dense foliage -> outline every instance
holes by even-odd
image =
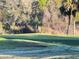
[[[41,30],[44,30],[44,32],[49,32],[49,29],[48,30],[47,29],[48,28],[50,28],[51,32],[50,30],[51,33],[54,33],[52,32],[51,31],[62,32],[64,33],[66,32],[65,29],[66,31],[65,27],[67,27],[67,25],[72,25],[72,21],[73,21],[75,20],[75,22],[77,21],[78,23],[79,19],[79,0],[27,0],[29,1],[23,0],[0,0],[0,26],[1,24],[0,29],[1,27],[3,31],[4,30],[5,33],[20,33],[35,32],[41,32]],[[69,18],[67,19],[68,23],[67,24],[65,20],[64,22],[62,20],[64,20],[65,18]],[[64,23],[65,25],[60,25]],[[63,27],[65,28],[63,30],[62,26]],[[72,20],[71,22],[70,20],[72,19]],[[59,24],[60,26],[60,27],[58,26]],[[62,19],[60,20],[58,19]],[[44,28],[46,27],[47,27],[47,28]],[[42,29],[39,29],[40,28]],[[62,31],[61,30],[62,28]],[[28,31],[29,30],[31,31]]]
[[[49,0],[38,0],[40,7],[41,8],[45,7],[48,1]]]

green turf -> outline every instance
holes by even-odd
[[[79,37],[77,36],[70,36],[64,35],[66,36],[62,35],[64,36],[57,35],[56,37],[56,35],[42,34],[18,34],[20,35],[16,34],[15,35],[13,34],[9,35],[7,34],[5,35],[0,35],[0,49],[3,48],[1,49],[10,48],[8,49],[12,48],[21,47],[26,47],[34,45],[35,46],[46,46],[59,45],[63,44],[68,45],[79,46]]]

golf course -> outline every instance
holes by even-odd
[[[25,59],[23,58],[27,59],[25,58],[32,59],[37,59],[48,58],[46,59],[51,58],[51,59],[54,58],[64,58],[62,59],[70,58],[68,59],[72,58],[70,59],[75,58],[75,59],[79,58],[78,55],[79,57],[79,37],[77,36],[75,36],[71,35],[73,36],[65,35],[61,36],[59,35],[45,34],[35,33],[37,34],[10,34],[0,35],[0,58],[5,59],[11,58],[12,59],[14,58],[17,59],[15,58],[20,59],[20,58],[23,59],[21,58]]]

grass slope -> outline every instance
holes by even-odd
[[[23,46],[23,45],[27,45],[27,44],[24,44],[25,42],[31,42],[31,43],[35,43],[37,45],[37,44],[42,44],[44,47],[45,45],[53,45],[53,44],[66,44],[66,45],[74,45],[74,46],[79,46],[79,37],[78,36],[67,36],[67,35],[60,36],[60,35],[51,35],[51,34],[40,34],[40,33],[36,33],[36,34],[19,34],[19,35],[18,34],[15,34],[15,35],[14,34],[8,35],[7,33],[6,35],[0,35],[1,38],[0,40],[5,40],[5,41],[13,41],[10,43],[12,45],[17,45],[18,42],[20,42],[19,45],[21,44]],[[1,43],[2,41],[0,41]],[[13,44],[12,42],[14,42]],[[5,39],[4,39],[5,38]],[[9,42],[8,43],[9,43]],[[24,42],[24,43],[23,42]],[[9,44],[8,45],[9,45]]]

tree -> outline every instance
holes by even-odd
[[[77,6],[73,0],[67,0],[63,1],[63,6],[62,4],[63,10],[62,14],[65,16],[68,16],[69,19],[68,24],[67,30],[67,34],[69,34],[70,31],[68,31],[72,28],[70,27],[73,23],[75,26],[75,21],[73,20],[76,15],[77,10]],[[74,29],[72,29],[74,32],[75,35],[75,27],[73,25]],[[62,11],[62,8],[61,9]],[[72,23],[72,21],[73,21],[73,22]]]
[[[41,10],[39,6],[39,2],[38,1],[34,1],[32,4],[32,12],[30,18],[31,19],[30,23],[33,27],[36,33],[37,31],[38,33],[38,28],[41,24],[42,25],[43,12]]]
[[[39,4],[41,9],[43,9],[43,7],[45,7],[47,3],[48,0],[38,0]]]

